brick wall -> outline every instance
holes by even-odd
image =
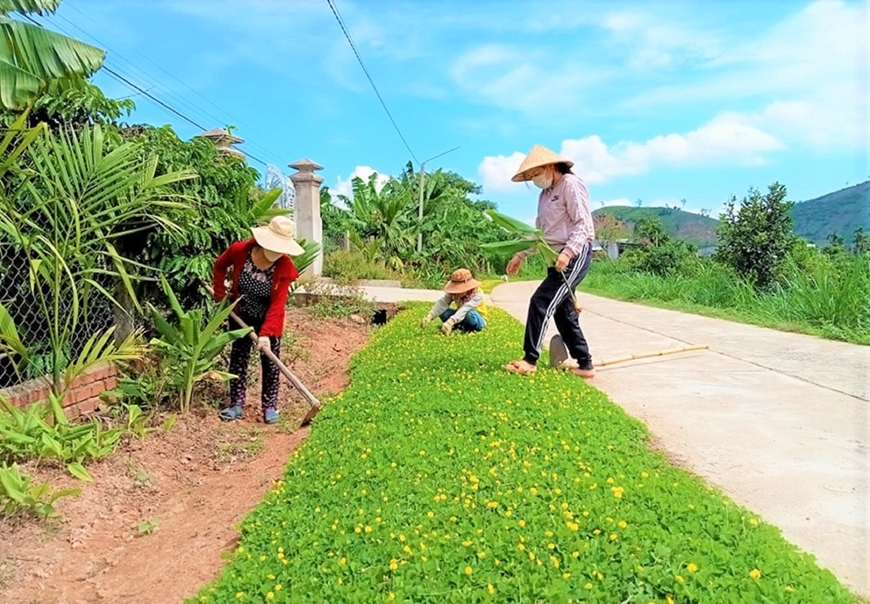
[[[71,419],[86,416],[94,412],[103,403],[99,396],[104,391],[112,389],[117,385],[118,370],[114,365],[106,363],[95,367],[74,380],[62,403],[66,414]],[[0,390],[0,395],[14,405],[22,408],[37,401],[46,400],[50,389],[50,381],[44,377],[28,381],[13,387]]]

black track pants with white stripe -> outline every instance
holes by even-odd
[[[564,271],[564,276],[553,268],[549,268],[547,275],[530,300],[526,324],[524,343],[524,360],[532,365],[536,364],[540,356],[549,319],[553,316],[557,328],[571,356],[576,359],[581,368],[591,368],[591,358],[587,342],[579,324],[579,317],[573,305],[568,288],[575,289],[585,276],[590,266],[592,254],[590,245],[586,244],[579,254],[573,257]]]

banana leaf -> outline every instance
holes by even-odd
[[[485,214],[493,223],[511,233],[526,235],[534,235],[538,229],[514,218],[491,209],[487,209]]]
[[[511,256],[519,252],[524,251],[536,245],[537,241],[533,239],[525,240],[518,240],[502,242],[496,242],[481,244],[480,248],[501,256]]]

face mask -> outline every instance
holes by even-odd
[[[542,189],[548,189],[552,184],[553,179],[551,175],[545,172],[536,176],[532,179],[533,183],[538,187]]]
[[[283,254],[264,249],[263,250],[263,255],[269,262],[273,263],[279,259]]]

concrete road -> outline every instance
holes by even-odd
[[[782,530],[786,538],[810,553],[859,594],[870,598],[870,385],[870,348],[580,294],[581,323],[596,361],[632,354],[702,344],[710,345],[706,350],[629,362],[599,369],[591,383],[649,427],[656,445],[678,464],[699,475]],[[493,303],[525,322],[528,301],[538,282],[515,282],[497,286],[491,296]],[[522,355],[522,342],[517,342],[517,359]]]

